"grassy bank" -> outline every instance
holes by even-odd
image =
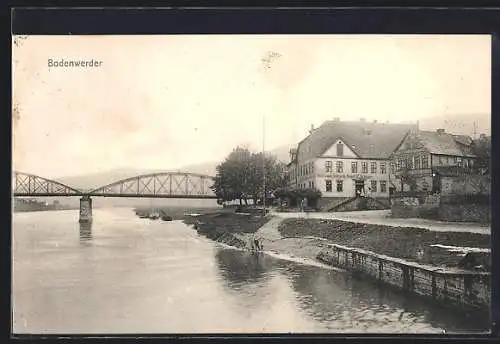
[[[259,215],[245,214],[239,214],[234,212],[234,210],[220,210],[213,212],[205,213],[199,216],[191,217],[186,217],[183,221],[187,224],[193,224],[199,222],[203,224],[201,227],[208,231],[214,230],[219,232],[238,233],[254,233],[262,226],[269,221],[269,217],[264,217]]]
[[[336,220],[304,219],[286,219],[279,225],[278,229],[281,235],[286,238],[312,236],[327,239],[333,243],[368,250],[380,254],[436,266],[456,266],[462,255],[458,253],[454,253],[442,248],[429,246],[436,244],[462,247],[491,248],[490,235],[461,232],[436,232],[420,228],[410,228],[365,224]],[[423,255],[417,255],[418,250],[423,250]]]
[[[198,233],[212,240],[236,247],[242,248],[247,247],[247,243],[235,234],[254,233],[267,222],[269,221],[269,217],[265,217],[258,215],[236,213],[232,210],[223,209],[215,212],[207,213],[197,216],[186,217],[183,221],[189,225],[194,225]]]

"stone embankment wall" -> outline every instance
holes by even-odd
[[[397,287],[402,290],[431,298],[435,300],[454,305],[467,309],[488,310],[490,306],[490,273],[447,269],[421,265],[403,260],[378,254],[368,251],[332,244],[326,248],[320,252],[317,258],[323,262],[343,269],[369,277],[381,282]]]
[[[442,197],[438,195],[427,195],[419,197],[401,197],[392,199],[391,212],[392,216],[398,218],[425,218],[445,221],[464,222],[477,222],[486,223],[491,222],[491,216],[490,205],[484,202],[480,203],[476,202],[472,202],[465,199],[462,202],[460,198],[453,200],[453,196]]]
[[[390,208],[390,203],[388,198],[357,197],[350,198],[321,198],[318,204],[320,210],[325,211],[344,212],[366,210],[382,210]]]
[[[398,218],[420,218],[438,219],[438,214],[440,203],[439,196],[429,195],[424,196],[408,197],[396,197],[391,200],[391,216]]]

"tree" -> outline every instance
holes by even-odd
[[[277,161],[276,156],[259,153],[251,153],[247,148],[237,147],[228,155],[228,157],[216,167],[216,175],[212,188],[220,202],[226,201],[239,200],[241,205],[244,203],[247,204],[248,199],[253,199],[254,204],[264,196],[264,174],[266,179],[266,196],[268,197],[275,189],[286,185],[286,180],[285,165]]]
[[[395,176],[396,178],[400,180],[401,186],[401,192],[403,192],[404,188],[404,184],[409,186],[411,191],[413,191],[416,189],[417,185],[415,176],[412,174],[408,168],[405,168],[401,170],[399,174]]]
[[[475,140],[474,145],[474,152],[476,156],[476,163],[475,165],[477,169],[483,169],[487,170],[490,166],[491,152],[491,137],[487,137],[484,133],[479,139]]]

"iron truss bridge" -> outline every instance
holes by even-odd
[[[13,186],[13,194],[15,197],[22,196],[46,196],[50,197],[55,196],[80,196],[84,194],[81,191],[63,184],[56,181],[30,174],[23,173],[15,171],[13,175],[12,188]]]
[[[165,172],[161,173],[148,174],[121,180],[105,186],[95,189],[87,194],[91,196],[114,197],[133,197],[156,198],[216,198],[215,194],[211,189],[213,182],[213,178],[205,175],[175,172]]]
[[[29,174],[18,172],[14,172],[13,185],[14,190],[13,195],[17,197],[27,196],[31,197],[54,196],[86,196],[109,197],[162,198],[215,199],[216,195],[211,189],[213,182],[213,177],[197,174],[177,172],[165,172],[142,175],[117,181],[90,191],[82,191],[52,180]]]

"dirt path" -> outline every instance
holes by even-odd
[[[248,243],[249,247],[251,241],[255,238],[259,239],[263,245],[265,251],[277,254],[286,255],[293,258],[303,258],[312,260],[316,260],[316,257],[325,244],[325,241],[319,238],[308,237],[300,238],[283,238],[278,229],[279,226],[284,219],[279,217],[274,217],[263,226],[254,234],[242,233],[235,233],[234,235],[238,238]]]
[[[446,232],[463,232],[483,234],[491,234],[491,226],[472,223],[463,223],[436,221],[417,218],[411,218],[405,219],[388,217],[390,211],[384,210],[382,211],[368,211],[346,212],[311,213],[273,213],[273,215],[282,218],[300,218],[323,219],[333,219],[360,223],[401,227],[410,227],[427,229],[431,231]]]

